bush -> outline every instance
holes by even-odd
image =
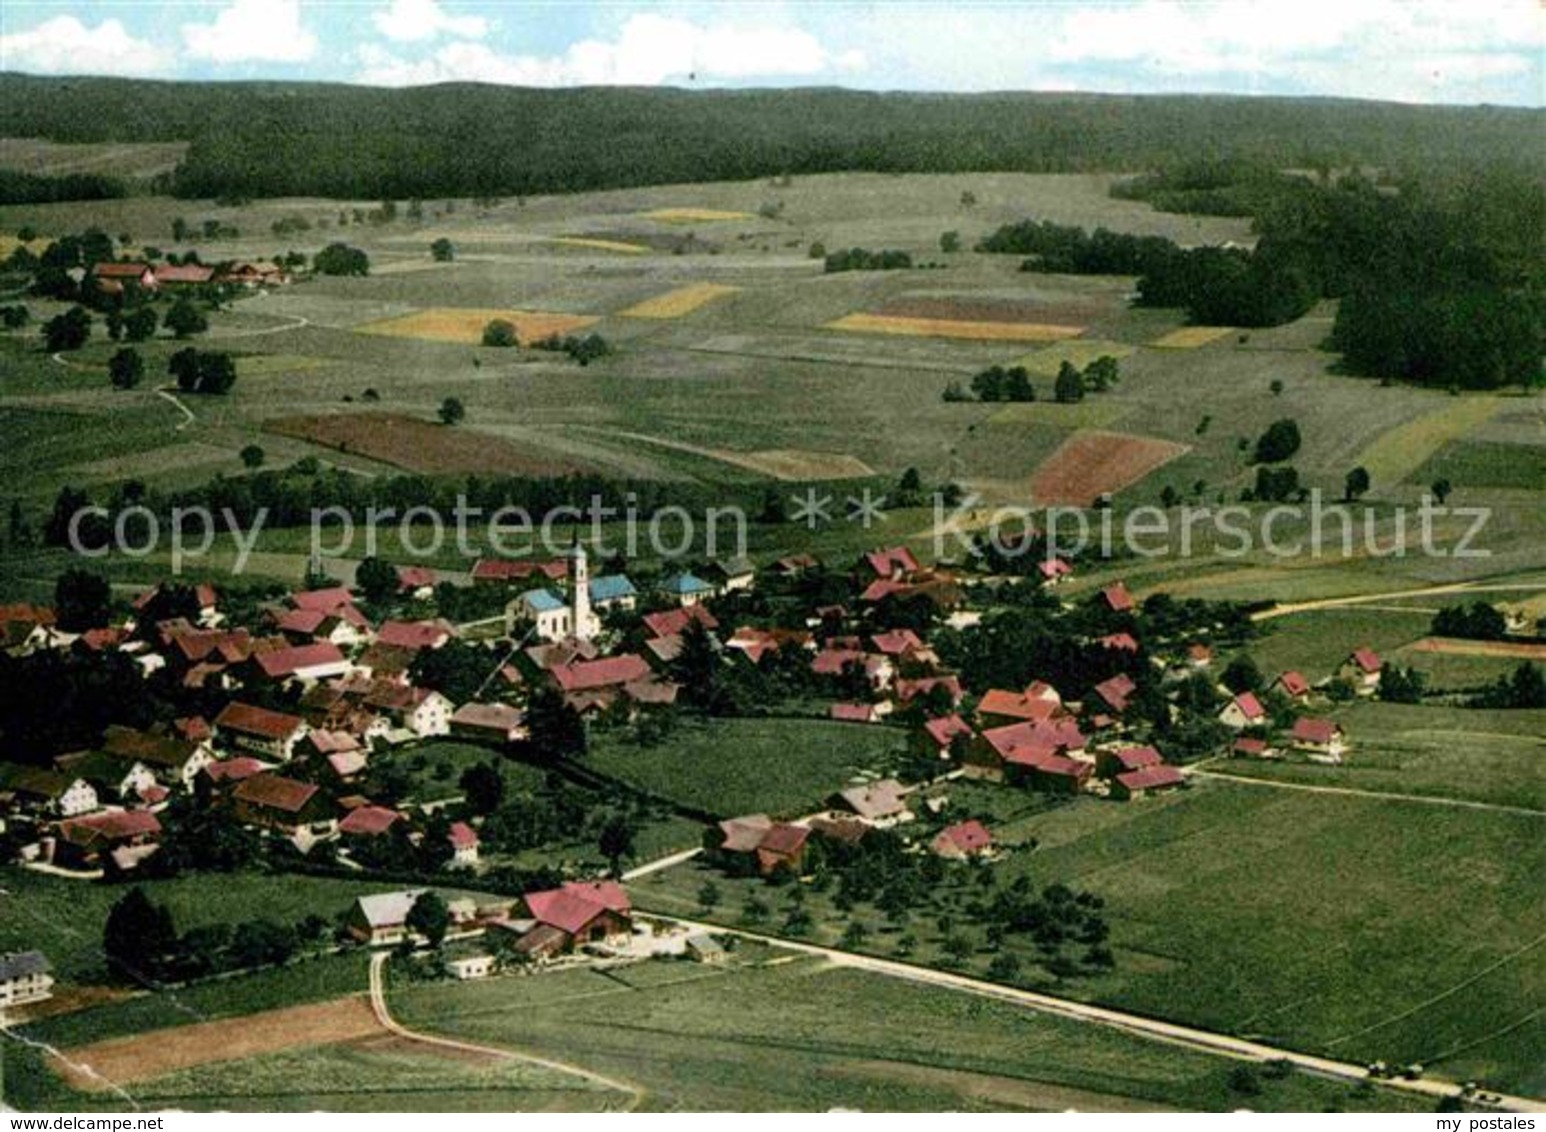
[[[341,243],[332,243],[317,253],[313,260],[313,268],[318,274],[338,276],[365,276],[369,274],[369,259],[365,252]]]
[[[508,320],[500,319],[495,319],[486,324],[482,333],[482,345],[486,347],[505,348],[515,347],[519,345],[516,326]]]

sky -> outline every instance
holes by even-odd
[[[858,89],[935,91],[1056,90],[1344,96],[1409,102],[1543,106],[1546,0],[1003,0],[991,3],[719,0],[715,3],[548,2],[488,3],[435,0],[190,0],[162,3],[0,0],[0,70],[47,74],[97,74],[174,79],[294,79],[402,86],[459,80],[546,87],[611,84],[698,87],[840,86]]]

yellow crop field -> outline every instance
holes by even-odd
[[[672,207],[652,210],[640,214],[643,218],[668,223],[718,222],[755,219],[754,214],[748,212],[689,207]]]
[[[45,238],[38,238],[28,241],[22,241],[9,234],[0,234],[0,259],[8,258],[18,247],[25,247],[31,252],[39,254],[50,241]]]
[[[1357,463],[1367,469],[1375,486],[1385,486],[1397,484],[1420,467],[1445,444],[1466,434],[1485,423],[1498,411],[1502,403],[1496,396],[1478,396],[1446,399],[1443,405],[1381,434],[1360,453]]]
[[[864,333],[872,333],[920,337],[935,337],[992,341],[1050,342],[1079,336],[1083,331],[1083,327],[1050,324],[906,317],[855,313],[826,324],[825,329]]]
[[[717,299],[740,291],[738,287],[711,283],[698,283],[676,289],[643,301],[620,312],[623,316],[646,319],[674,319],[688,314]]]
[[[1149,347],[1169,349],[1192,349],[1197,348],[1234,333],[1234,328],[1227,327],[1190,326],[1177,329],[1149,343]]]
[[[1136,348],[1128,344],[1098,339],[1072,339],[1021,357],[1010,364],[1023,366],[1031,375],[1054,378],[1065,360],[1082,370],[1099,357],[1108,356],[1120,359],[1135,354]]]
[[[385,336],[467,344],[480,344],[485,326],[494,319],[503,319],[514,324],[520,342],[525,343],[555,334],[566,335],[588,327],[599,321],[598,317],[565,313],[473,308],[428,308],[423,310],[354,327],[357,332]]]
[[[582,237],[552,237],[547,241],[557,245],[615,252],[623,254],[646,254],[651,250],[648,246],[600,238]]]

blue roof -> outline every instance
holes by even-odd
[[[526,592],[521,596],[521,600],[529,611],[533,613],[549,612],[565,608],[566,604],[563,599],[550,590],[540,589]]]
[[[592,601],[607,601],[636,596],[636,588],[626,575],[599,576],[590,581],[589,591]]]
[[[662,591],[678,594],[688,594],[714,591],[715,587],[691,574],[685,572],[670,577],[663,580],[660,587]]]

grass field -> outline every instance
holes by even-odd
[[[1263,763],[1245,759],[1214,764],[1212,769],[1253,778],[1474,801],[1546,811],[1546,711],[1485,711],[1439,706],[1365,702],[1336,707],[1329,713],[1345,726],[1351,749],[1340,767],[1296,762]]]
[[[595,250],[601,250],[633,255],[638,254],[647,254],[651,249],[644,245],[600,238],[572,236],[549,237],[549,242],[557,245]]]
[[[738,288],[720,284],[700,283],[686,286],[646,300],[620,312],[622,316],[644,319],[673,319],[682,317],[720,298],[736,293]]]
[[[1116,357],[1119,361],[1136,353],[1136,347],[1124,343],[1093,339],[1071,339],[1016,359],[1012,364],[1024,366],[1033,376],[1052,378],[1056,376],[1062,364],[1066,361],[1082,370],[1098,358],[1105,356]]]
[[[1402,483],[1444,446],[1486,423],[1505,404],[1499,397],[1473,396],[1453,400],[1383,434],[1359,455],[1358,463],[1367,469],[1373,483],[1383,487]],[[1477,481],[1460,480],[1469,485]]]
[[[1284,669],[1297,669],[1313,682],[1333,674],[1354,647],[1366,644],[1382,656],[1427,634],[1433,614],[1420,609],[1350,606],[1307,611],[1276,619],[1263,624],[1264,635],[1245,648],[1269,681]]]
[[[281,418],[267,422],[267,431],[282,436],[306,440],[343,453],[361,456],[408,470],[430,473],[494,471],[520,475],[559,475],[580,470],[582,463],[564,455],[437,423],[392,413],[334,414]]]
[[[595,317],[554,312],[518,310],[432,308],[376,322],[371,322],[353,328],[359,333],[472,345],[481,344],[484,328],[492,321],[502,319],[515,325],[518,339],[524,344],[554,335],[567,335],[594,325]]]
[[[641,218],[667,223],[725,222],[751,220],[756,219],[752,213],[731,210],[696,207],[664,207],[640,213]]]
[[[1106,427],[1125,417],[1130,410],[1125,406],[1105,400],[1091,399],[1076,403],[1060,403],[1053,401],[1026,402],[1009,404],[997,409],[989,419],[990,425],[1041,424],[1072,429],[1098,429]]]
[[[792,719],[739,719],[680,725],[667,740],[655,747],[639,747],[612,735],[598,736],[585,761],[596,769],[679,802],[727,816],[758,811],[794,817],[820,808],[828,795],[850,784],[855,775],[883,770],[895,764],[906,735],[890,727]]]
[[[412,1025],[480,1041],[532,1046],[647,1089],[644,1109],[815,1111],[828,1109],[1122,1111],[1180,1108],[1221,1109],[1241,1103],[1225,1084],[1231,1063],[1099,1028],[1055,1019],[1002,1004],[825,965],[813,959],[769,956],[749,946],[732,966],[715,970],[669,963],[642,986],[629,968],[618,982],[585,971],[467,986],[414,987],[394,994],[393,1010]],[[1252,1107],[1308,1109],[1349,1106],[1406,1107],[1398,1097],[1359,1098],[1348,1086],[1294,1075],[1249,1101]]]
[[[1457,440],[1444,445],[1411,473],[1409,481],[1424,486],[1442,478],[1463,489],[1480,488],[1508,489],[1535,492],[1546,482],[1546,446],[1473,440]]]

